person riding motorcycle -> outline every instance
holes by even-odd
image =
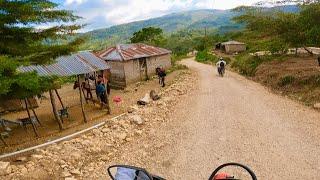
[[[218,62],[216,64],[219,75],[223,76],[225,69],[226,64],[227,64],[222,57],[220,57]]]

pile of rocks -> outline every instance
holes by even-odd
[[[105,169],[107,165],[117,158],[117,154],[127,150],[131,143],[136,143],[144,136],[155,134],[159,123],[167,122],[169,118],[168,115],[173,107],[178,101],[183,96],[193,89],[195,78],[188,70],[179,75],[173,83],[165,89],[160,92],[161,98],[157,101],[152,101],[148,104],[144,106],[135,105],[129,108],[128,113],[118,118],[106,122],[104,126],[95,129],[88,133],[73,139],[49,146],[43,149],[38,149],[33,155],[26,157],[20,157],[11,162],[0,162],[0,179],[31,179],[62,179],[78,179],[95,178],[107,176]],[[141,155],[148,155],[144,149],[149,149],[148,144],[142,146]],[[160,148],[165,143],[159,143],[152,148]]]

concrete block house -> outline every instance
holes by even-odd
[[[227,42],[219,43],[216,45],[216,49],[219,49],[223,51],[228,54],[238,53],[246,51],[246,44],[241,42],[233,41],[229,41]]]
[[[155,74],[155,68],[161,66],[167,69],[171,67],[171,51],[165,49],[144,44],[140,43],[136,44],[120,44],[116,46],[108,48],[95,54],[99,57],[108,62],[111,67],[111,74],[110,83],[113,88],[117,88],[124,89],[128,84],[148,79],[151,76]]]

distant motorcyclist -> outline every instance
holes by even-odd
[[[224,76],[223,75],[225,71],[225,67],[227,63],[226,62],[222,57],[220,57],[218,62],[216,64],[218,72],[220,76]]]

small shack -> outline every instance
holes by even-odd
[[[219,43],[216,45],[216,49],[219,49],[223,51],[228,54],[230,54],[242,52],[246,51],[246,44],[241,42],[235,41],[229,41],[227,42]]]
[[[35,65],[25,66],[18,68],[18,71],[23,72],[36,72],[40,76],[61,76],[59,77],[77,76],[77,82],[79,91],[81,107],[83,116],[85,123],[87,120],[83,104],[83,100],[85,96],[84,88],[83,83],[89,83],[87,76],[94,73],[95,79],[97,75],[101,75],[104,78],[108,79],[110,74],[110,66],[103,60],[96,56],[92,53],[87,51],[76,53],[69,56],[62,56],[56,59],[55,63],[48,65]],[[59,115],[58,117],[58,111],[56,107],[55,99],[53,91],[54,93],[54,90],[61,104],[62,108],[61,112],[66,112],[68,108],[63,105],[62,99],[58,93],[57,89],[49,90],[50,97],[53,110],[56,119],[59,123],[60,129],[62,129],[62,125],[61,120]],[[108,103],[107,108],[110,114],[110,108]],[[89,88],[89,91],[93,90]]]
[[[151,75],[155,74],[155,68],[161,66],[167,69],[171,67],[171,51],[158,47],[156,47],[140,43],[135,44],[122,44],[112,47],[110,47],[100,52],[96,53],[97,56],[103,59],[108,62],[111,67],[111,74],[110,83],[113,88],[118,88],[123,89],[129,84],[135,82],[148,79]]]

